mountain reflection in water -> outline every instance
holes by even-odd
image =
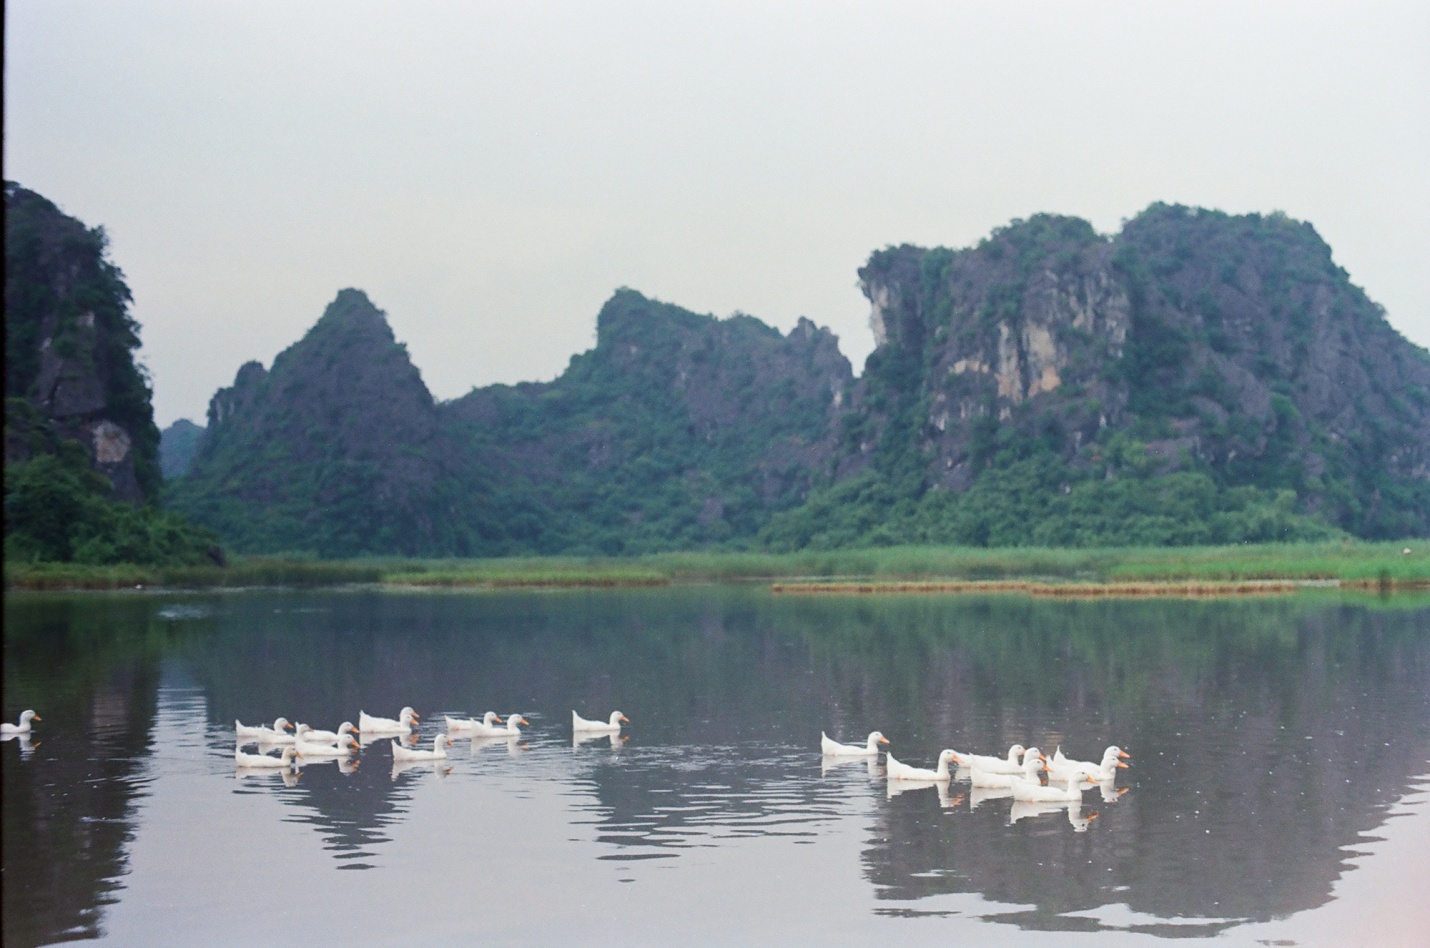
[[[4,943],[22,945],[105,935],[105,907],[132,898],[130,853],[165,817],[181,835],[188,808],[217,824],[202,831],[270,834],[260,816],[272,803],[337,869],[364,870],[317,882],[319,898],[345,899],[356,880],[404,871],[401,889],[413,895],[456,874],[487,878],[518,864],[536,876],[560,862],[595,901],[605,881],[640,882],[644,866],[722,880],[718,861],[757,845],[761,867],[800,892],[795,847],[819,848],[852,830],[862,842],[847,868],[864,879],[866,899],[848,911],[896,928],[915,916],[984,917],[1003,931],[1128,931],[1160,936],[1208,936],[1322,906],[1365,838],[1424,773],[1430,750],[1430,608],[1316,596],[1237,601],[1047,602],[1011,597],[782,598],[758,589],[722,586],[628,592],[403,595],[370,591],[196,595],[7,595],[5,609],[5,714],[34,706],[45,717],[28,756],[13,741],[0,745],[5,790]],[[532,722],[519,739],[456,740],[447,760],[394,768],[387,739],[365,744],[359,764],[309,761],[299,776],[234,774],[232,721],[286,717],[329,729],[363,711],[392,716],[404,703],[419,707],[426,745],[446,714],[519,713]],[[968,786],[886,786],[880,761],[821,759],[817,735],[857,741],[877,726],[903,761],[929,767],[943,747],[1000,755],[1014,741],[1093,760],[1112,742],[1133,754],[1113,789],[1089,788],[1080,807],[1025,805]],[[569,711],[601,716],[616,706],[632,718],[620,739],[572,740]],[[416,863],[392,847],[414,833],[419,803],[445,814]],[[624,902],[625,922],[637,926],[670,910],[660,899]],[[566,833],[533,834],[535,814],[565,821]],[[700,911],[727,916],[716,900],[690,896]]]

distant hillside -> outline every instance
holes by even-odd
[[[14,183],[5,182],[5,389],[5,554],[12,559],[42,561],[181,563],[221,556],[211,535],[156,511],[160,480],[158,457],[159,433],[153,421],[150,384],[134,357],[139,345],[139,326],[128,311],[131,297],[120,270],[106,258],[106,234],[66,215],[47,199]]]
[[[1177,544],[1430,534],[1430,355],[1400,337],[1361,290],[1350,283],[1312,227],[1280,216],[1238,216],[1155,204],[1109,238],[1079,219],[1044,215],[1014,223],[967,250],[894,247],[874,253],[860,275],[878,345],[856,382],[831,333],[805,320],[785,335],[747,315],[716,320],[620,289],[597,316],[597,342],[553,382],[484,387],[450,403],[435,404],[380,313],[357,290],[344,291],[306,338],[278,357],[271,372],[252,362],[212,402],[207,432],[189,473],[170,488],[173,502],[244,549],[390,553],[633,552],[721,545],[793,548],[924,542],[993,545]]]
[[[1312,227],[1280,216],[1240,216],[1156,204],[1108,239],[1079,219],[1042,216],[1013,224],[968,251],[897,247],[876,253],[860,272],[878,342],[841,429],[837,483],[768,529],[765,539],[778,547],[908,541],[992,544],[1200,543],[1316,538],[1338,529],[1373,539],[1430,533],[1430,358],[1391,329],[1380,309],[1350,283]]]
[[[525,535],[534,549],[551,552],[567,550],[613,553],[696,547],[754,535],[772,513],[801,504],[827,464],[832,447],[827,435],[853,379],[833,335],[803,319],[787,336],[748,315],[721,319],[690,312],[623,288],[604,305],[598,317],[596,348],[574,357],[566,371],[552,383],[481,388],[446,406],[464,426],[483,468],[501,484],[523,483],[530,488],[529,505],[541,513]]]
[[[312,551],[334,557],[381,553],[467,554],[486,550],[476,524],[482,516],[461,489],[461,447],[440,424],[439,411],[402,345],[397,343],[383,313],[359,290],[342,290],[305,337],[277,356],[270,372],[254,361],[240,367],[233,385],[216,393],[209,404],[207,429],[187,475],[169,487],[169,505],[217,531],[239,551]]]
[[[205,429],[187,419],[179,419],[160,432],[160,470],[165,481],[171,481],[186,474],[201,443]]]
[[[171,505],[217,530],[240,551],[309,550],[332,556],[383,553],[446,555],[669,549],[753,535],[774,511],[802,501],[830,450],[824,435],[852,374],[832,335],[804,322],[786,337],[749,316],[717,321],[622,290],[600,311],[596,349],[573,358],[567,371],[553,383],[487,387],[445,405],[435,404],[380,311],[358,290],[344,290],[305,338],[278,356],[271,372],[251,362],[210,403],[208,428],[188,474],[169,488]]]

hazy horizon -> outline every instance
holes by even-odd
[[[897,243],[967,247],[1011,220],[1042,212],[1080,215],[1106,234],[1157,200],[1239,213],[1280,211],[1313,224],[1346,270],[1411,342],[1430,347],[1430,56],[1430,8],[1405,2],[1330,8],[1297,4],[1027,3],[1012,7],[930,4],[434,4],[417,9],[371,3],[129,4],[14,0],[6,5],[4,175],[111,235],[111,256],[132,287],[161,427],[182,416],[202,423],[208,398],[249,359],[267,364],[310,327],[341,287],[361,287],[384,310],[436,398],[446,400],[488,383],[550,380],[593,341],[596,311],[620,285],[701,313],[747,312],[786,331],[803,315],[833,330],[857,372],[873,345],[855,272],[873,250]]]

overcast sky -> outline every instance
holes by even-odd
[[[436,397],[446,400],[493,381],[550,380],[593,341],[596,311],[620,285],[705,313],[749,312],[787,331],[801,314],[834,329],[857,371],[873,344],[855,272],[872,250],[898,242],[965,247],[1008,221],[1042,211],[1081,215],[1106,233],[1156,200],[1242,212],[1279,210],[1313,223],[1340,262],[1412,342],[1430,344],[1430,3],[1195,2],[751,3],[435,3],[8,0],[5,9],[5,174],[91,225],[103,224],[133,292],[160,423],[203,418],[208,399],[249,358],[265,362],[301,336],[342,286],[362,287],[384,311]]]

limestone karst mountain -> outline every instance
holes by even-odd
[[[434,403],[379,312],[357,291],[344,291],[305,339],[279,356],[270,372],[254,362],[212,400],[210,422],[191,472],[172,487],[174,502],[245,550],[310,549],[324,554],[395,553],[633,552],[730,544],[786,548],[910,542],[1064,545],[1265,541],[1351,535],[1380,538],[1430,534],[1430,356],[1392,330],[1379,307],[1350,282],[1312,227],[1277,214],[1240,216],[1156,204],[1108,237],[1076,218],[1043,215],[1014,223],[965,251],[898,246],[874,253],[860,275],[878,345],[856,380],[834,337],[805,319],[785,335],[746,315],[717,320],[620,289],[597,316],[597,343],[553,382],[480,388],[447,404]]]
[[[120,270],[106,257],[107,239],[102,228],[89,228],[40,195],[8,180],[5,184],[5,555],[15,561],[175,564],[222,558],[213,536],[156,509],[161,482],[158,458],[160,434],[154,423],[149,382],[135,355],[140,345],[138,323],[130,313],[131,295]]]

